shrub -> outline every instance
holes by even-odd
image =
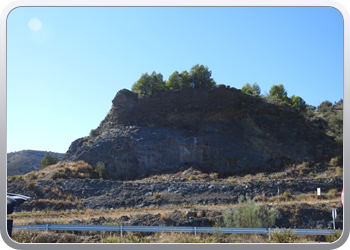
[[[286,190],[283,194],[283,198],[284,197],[287,199],[291,199],[293,197],[291,193],[287,191]]]
[[[271,239],[273,242],[280,243],[295,243],[297,240],[297,236],[295,235],[295,231],[293,230],[288,229],[284,229],[280,230],[281,229],[275,229],[271,234]]]
[[[339,176],[343,175],[343,169],[342,168],[338,166],[339,167],[336,167],[335,171],[336,169],[336,174]]]
[[[230,208],[223,212],[223,220],[224,226],[229,227],[246,227],[257,228],[270,227],[274,225],[275,221],[279,214],[279,213],[272,208],[267,206],[259,206],[252,200],[246,195],[246,202],[243,202],[245,196],[240,196],[238,200],[239,204],[237,207]]]
[[[21,243],[33,243],[33,239],[37,237],[37,236],[40,232],[36,230],[14,230],[12,233],[12,235],[11,239],[16,242]]]
[[[339,165],[341,161],[341,157],[339,156],[335,156],[337,157],[332,158],[329,163],[329,165],[334,166],[335,166]]]
[[[232,177],[229,177],[228,180],[229,183],[236,183],[237,181],[238,180]]]
[[[309,199],[311,197],[313,197],[313,193],[312,195],[308,194],[300,194],[295,198],[299,201],[305,201]]]
[[[328,197],[331,198],[336,198],[337,194],[337,190],[335,189],[330,189],[327,194]]]
[[[106,170],[105,166],[103,162],[98,162],[96,166],[95,170],[98,174],[100,178],[103,178],[106,172]]]
[[[342,233],[342,231],[341,230],[337,230],[335,231],[331,231],[331,235],[326,235],[325,240],[326,238],[326,241],[331,243],[336,241],[341,237]]]
[[[217,179],[218,177],[218,173],[211,173],[209,176],[213,179]]]
[[[194,175],[190,175],[188,178],[188,180],[194,180],[195,178],[195,176]]]
[[[56,234],[52,232],[46,232],[44,233],[39,234],[33,239],[33,243],[55,243],[59,239],[59,235]]]

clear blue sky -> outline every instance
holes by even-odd
[[[300,96],[309,104],[315,106],[326,100],[333,102],[343,98],[343,20],[341,15],[336,9],[323,7],[227,7],[223,8],[193,7],[162,8],[158,7],[116,7],[112,8],[98,7],[22,7],[14,10],[8,16],[7,33],[7,152],[19,151],[24,149],[45,150],[64,153],[75,139],[88,135],[90,131],[98,126],[111,107],[111,101],[120,89],[130,89],[143,73],[155,71],[163,74],[165,80],[175,71],[190,70],[193,65],[202,64],[209,67],[216,82],[240,89],[246,82],[259,84],[263,94],[269,91],[272,85],[284,84],[289,96],[296,95]]]

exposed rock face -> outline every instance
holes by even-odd
[[[110,175],[118,179],[134,179],[158,173],[173,173],[182,168],[193,166],[205,172],[216,172],[220,174],[230,174],[254,170],[261,171],[275,170],[284,166],[289,163],[300,163],[304,161],[315,162],[342,154],[342,150],[324,133],[308,122],[294,109],[286,105],[280,106],[272,104],[262,99],[244,94],[233,88],[218,88],[216,89],[187,89],[167,92],[141,97],[136,94],[124,89],[118,92],[112,102],[112,108],[96,130],[89,136],[75,140],[64,156],[64,160],[73,161],[81,160],[94,165],[99,161],[104,162]]]

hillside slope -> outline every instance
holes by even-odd
[[[234,88],[218,88],[214,89],[187,89],[172,91],[141,97],[125,89],[118,92],[112,102],[112,107],[97,129],[91,131],[90,135],[76,140],[70,146],[63,159],[69,161],[75,161],[82,160],[95,166],[98,162],[103,162],[106,166],[109,177],[123,180],[140,178],[161,173],[172,173],[192,167],[208,173],[214,172],[224,175],[243,173],[276,171],[281,168],[306,161],[314,164],[323,161],[327,162],[332,158],[338,155],[342,156],[342,148],[322,131],[306,119],[295,109],[285,104],[273,104],[261,98],[248,95]]]
[[[22,150],[22,151],[7,153],[7,176],[20,175],[22,175],[30,172],[35,170],[39,170],[40,169],[41,161],[44,157],[47,152],[47,151],[26,150]],[[52,155],[54,154],[57,156],[58,160],[62,160],[63,154],[61,153],[48,152]]]

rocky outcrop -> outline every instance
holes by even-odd
[[[329,159],[337,155],[342,155],[342,151],[337,144],[324,133],[308,122],[304,118],[299,112],[287,105],[277,105],[270,103],[263,99],[244,94],[233,88],[219,88],[215,89],[187,89],[172,91],[141,97],[125,89],[118,92],[112,102],[112,108],[97,129],[93,130],[89,136],[75,140],[70,146],[63,159],[69,161],[75,161],[82,160],[95,166],[98,162],[103,162],[108,170],[109,177],[124,180],[136,179],[159,173],[173,173],[185,168],[194,167],[208,173],[215,172],[224,175],[255,171],[273,171],[289,164],[297,164],[304,161],[315,162]]]

